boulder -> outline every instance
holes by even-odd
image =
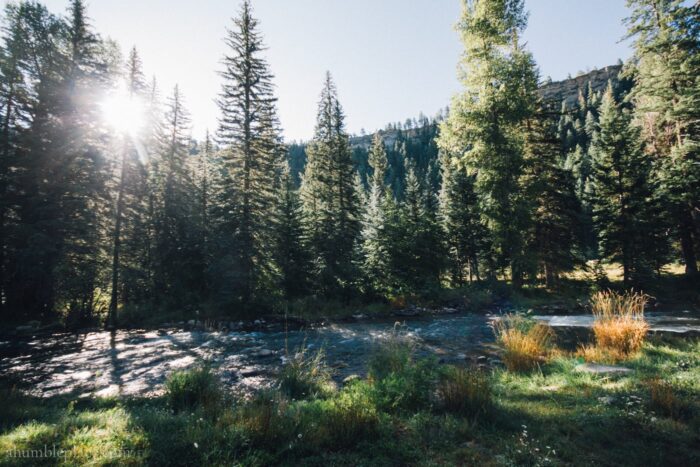
[[[254,357],[261,358],[265,358],[273,356],[275,352],[269,349],[261,349],[259,350],[253,354]]]

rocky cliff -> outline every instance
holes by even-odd
[[[576,103],[579,95],[579,91],[586,91],[590,83],[594,91],[604,90],[610,80],[615,86],[619,81],[619,77],[622,67],[621,65],[611,65],[601,69],[597,69],[570,79],[542,84],[540,88],[540,93],[545,100],[550,100],[558,102],[565,101],[569,107]],[[359,136],[354,136],[350,138],[350,143],[352,147],[360,147],[366,149],[370,146],[373,134]],[[391,147],[397,139],[397,132],[394,130],[379,130],[383,136],[385,145]],[[420,129],[412,129],[408,130],[403,130],[405,136],[409,138],[415,135]]]
[[[619,81],[619,77],[622,67],[621,65],[612,65],[601,69],[597,69],[585,74],[573,78],[560,81],[543,84],[540,89],[540,93],[545,100],[566,101],[568,106],[576,103],[580,91],[586,91],[590,83],[594,91],[604,90],[610,80],[615,86]]]

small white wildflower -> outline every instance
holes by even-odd
[[[657,420],[657,418],[655,417],[651,417],[651,422],[656,422]]]
[[[193,443],[195,448],[198,448],[199,447],[197,442],[195,442]]]
[[[299,440],[300,439],[301,439],[303,435],[300,433],[298,435]]]

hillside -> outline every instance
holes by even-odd
[[[570,106],[576,103],[580,92],[585,92],[588,88],[590,82],[593,91],[598,91],[602,90],[606,87],[609,80],[615,85],[619,82],[619,77],[622,67],[621,65],[611,65],[603,68],[594,70],[576,77],[559,81],[543,84],[540,89],[540,93],[545,100],[564,101]],[[368,149],[375,133],[351,137],[350,142],[354,148],[359,148]],[[387,147],[393,147],[399,136],[399,130],[378,130],[384,136],[384,142]],[[404,137],[410,138],[419,133],[420,127],[401,131]]]

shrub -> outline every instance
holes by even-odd
[[[217,377],[206,367],[200,367],[193,369],[178,371],[171,374],[166,381],[165,386],[166,398],[170,407],[176,412],[201,406],[207,409],[213,408],[222,400],[222,391]]]
[[[540,362],[544,361],[550,351],[554,335],[550,327],[536,322],[519,315],[507,315],[495,322],[494,327],[498,342],[506,349],[502,359],[508,371],[529,371],[539,366]]]
[[[374,396],[377,406],[384,410],[391,411],[405,410],[410,411],[428,407],[431,402],[431,393],[437,379],[436,364],[433,359],[426,359],[410,363],[400,371],[390,373],[383,378],[373,382]]]
[[[281,393],[293,399],[315,398],[330,393],[333,387],[330,372],[324,361],[324,353],[322,348],[313,355],[309,355],[307,350],[303,344],[295,354],[287,357],[288,359],[279,376],[278,385]]]
[[[593,295],[591,299],[592,312],[595,318],[593,329],[597,346],[602,350],[601,354],[607,354],[609,360],[618,360],[626,358],[638,352],[641,348],[649,328],[644,318],[644,308],[648,299],[646,295],[632,291],[624,294],[619,294],[612,291],[603,291]]]
[[[487,374],[481,371],[455,367],[449,367],[444,373],[438,385],[437,393],[440,404],[444,410],[462,415],[475,417],[480,416],[488,412],[492,405],[492,388],[490,379]]]

